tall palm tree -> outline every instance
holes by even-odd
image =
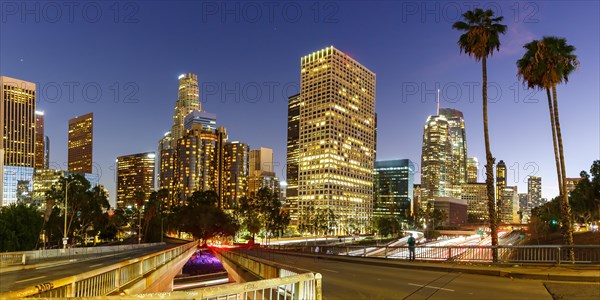
[[[561,197],[562,231],[564,244],[573,245],[572,230],[571,210],[568,200],[568,193],[566,187],[566,171],[564,159],[563,147],[558,108],[558,104],[556,88],[558,84],[563,82],[567,83],[569,75],[578,67],[579,63],[577,56],[573,54],[575,47],[567,44],[567,39],[549,36],[541,39],[543,40],[535,40],[524,45],[526,52],[522,58],[517,61],[518,75],[529,88],[534,88],[545,89],[547,94],[551,125],[559,189]],[[572,248],[570,248],[569,255],[571,260],[574,261],[574,254]]]
[[[488,127],[487,106],[488,102],[487,91],[487,57],[493,54],[494,50],[499,51],[500,45],[499,35],[505,33],[507,26],[499,23],[503,20],[503,16],[495,17],[492,10],[483,10],[478,8],[474,10],[465,12],[463,15],[464,21],[460,21],[453,24],[453,28],[462,31],[466,31],[460,37],[457,43],[461,51],[481,62],[482,66],[482,86],[484,134],[486,157],[486,180],[488,203],[488,209],[490,224],[492,245],[495,246],[498,244],[497,220],[495,202],[494,179],[493,169],[495,160],[491,153]],[[493,251],[493,260],[497,262],[497,252]]]

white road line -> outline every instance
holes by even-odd
[[[447,289],[445,288],[432,286],[416,284],[412,283],[408,283],[408,285],[415,286],[417,286],[427,288],[431,288],[441,290],[453,292],[455,291],[451,289]]]
[[[29,281],[39,279],[46,277],[47,276],[42,276],[38,277],[32,278],[16,281],[14,282],[16,283],[26,282]]]
[[[98,264],[97,264],[89,266],[89,268],[91,268],[102,265],[104,263],[100,263]]]
[[[322,270],[329,271],[330,272],[339,273],[339,271],[332,270],[323,268]]]

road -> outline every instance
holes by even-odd
[[[151,247],[124,251],[117,254],[110,254],[82,261],[64,262],[60,262],[56,265],[45,266],[34,269],[30,269],[17,271],[7,272],[0,274],[0,293],[18,290],[24,288],[46,282],[82,273],[106,266],[142,256],[162,250],[178,246],[180,244],[168,244]]]
[[[553,299],[544,286],[542,281],[513,279],[500,277],[408,269],[352,263],[279,254],[252,251],[251,253],[261,256],[270,260],[323,274],[323,299],[468,299]]]

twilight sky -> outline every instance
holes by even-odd
[[[460,53],[456,43],[459,33],[450,27],[463,12],[473,7],[491,8],[505,17],[503,23],[508,25],[507,34],[501,37],[502,47],[489,61],[488,68],[490,106],[489,110],[492,153],[508,165],[508,185],[518,185],[519,192],[527,192],[527,175],[542,176],[543,197],[552,198],[557,194],[556,174],[545,93],[527,90],[517,79],[515,61],[523,55],[522,44],[546,35],[565,37],[575,47],[582,66],[571,76],[569,84],[557,87],[568,176],[575,177],[600,157],[600,58],[599,4],[595,1],[487,2],[347,1],[339,2],[291,1],[287,2],[153,1],[134,2],[89,1],[73,4],[69,1],[2,1],[0,9],[0,74],[38,83],[38,109],[46,112],[46,133],[51,139],[51,168],[66,168],[68,119],[90,112],[94,113],[94,161],[103,185],[108,186],[113,206],[115,193],[115,160],[117,156],[156,150],[158,141],[171,126],[173,109],[177,96],[177,76],[184,72],[197,73],[200,81],[202,109],[217,114],[217,122],[228,129],[230,139],[249,143],[253,150],[261,146],[274,148],[277,175],[285,180],[287,97],[299,89],[300,57],[331,45],[343,51],[377,74],[378,159],[408,158],[420,165],[423,126],[428,115],[435,114],[435,88],[442,91],[442,107],[451,107],[464,111],[469,155],[478,157],[482,171],[484,156],[481,107],[481,64]],[[414,179],[420,183],[420,172]]]

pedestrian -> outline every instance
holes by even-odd
[[[415,247],[416,241],[411,232],[407,242],[408,243],[409,255],[409,261],[414,261],[415,259]]]

